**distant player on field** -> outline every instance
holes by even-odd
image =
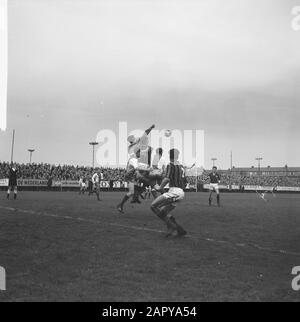
[[[7,195],[7,199],[11,198],[10,197],[10,192],[13,191],[14,191],[14,199],[17,199],[17,181],[18,171],[16,167],[13,163],[9,169],[9,181]]]
[[[79,184],[80,188],[79,194],[84,194],[87,188],[86,180],[82,175],[79,180]]]
[[[100,183],[102,179],[103,181],[103,173],[99,171],[99,172],[94,173],[92,177],[93,188],[93,192],[95,192],[97,197],[97,200],[100,201]]]
[[[221,181],[221,177],[220,176],[217,172],[217,168],[218,167],[214,166],[211,173],[209,174],[210,182],[210,188],[209,203],[210,207],[212,203],[212,196],[213,192],[216,192],[217,196],[217,203],[219,207],[220,205],[220,196],[219,185]]]
[[[92,177],[89,173],[87,180],[88,188],[88,195],[89,197],[92,193],[93,195],[93,186]]]
[[[184,198],[184,189],[186,182],[184,169],[182,165],[178,162],[179,152],[177,149],[171,149],[169,152],[170,162],[167,166],[166,173],[160,185],[156,185],[155,188],[158,192],[162,192],[163,194],[156,198],[151,205],[151,209],[160,219],[166,223],[168,229],[167,236],[172,236],[175,232],[177,236],[183,236],[187,234],[187,233],[176,221],[174,217],[169,213],[176,208],[176,203]],[[164,189],[167,184],[169,184],[169,191],[164,193]]]

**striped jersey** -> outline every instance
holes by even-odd
[[[102,180],[103,180],[103,175],[104,174],[100,173],[100,177],[98,173],[96,173],[92,176],[92,180],[93,184],[97,184],[98,183]]]
[[[169,163],[167,166],[166,173],[166,178],[168,178],[170,180],[169,185],[169,187],[177,187],[183,189],[185,188],[186,181],[185,174],[184,170],[182,165],[178,163],[177,164],[173,163]]]

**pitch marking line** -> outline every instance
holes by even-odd
[[[294,256],[299,256],[300,258],[300,253],[283,250],[278,250],[266,247],[263,247],[257,244],[234,243],[229,241],[218,240],[211,238],[207,238],[198,236],[190,235],[186,235],[185,238],[195,239],[198,240],[202,240],[213,243],[221,244],[225,244],[233,246],[240,248],[244,248],[248,247],[257,249],[259,250],[268,252]],[[103,222],[91,219],[81,218],[83,217],[61,216],[56,214],[23,209],[7,207],[0,206],[0,209],[7,210],[12,212],[16,212],[41,216],[48,217],[78,221],[95,224],[99,224],[103,225]],[[165,233],[165,231],[149,228],[129,225],[125,225],[116,223],[104,223],[110,226],[129,229],[134,230],[152,232],[163,234]]]

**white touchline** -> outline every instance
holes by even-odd
[[[42,212],[36,211],[17,208],[7,207],[0,206],[0,209],[7,210],[16,213],[21,213],[54,218],[58,219],[62,219],[85,222],[92,224],[98,224],[103,226],[103,224],[110,226],[128,229],[140,231],[153,232],[161,234],[165,234],[165,231],[160,230],[152,228],[142,227],[137,226],[120,224],[116,223],[108,222],[110,223],[104,223],[97,220],[83,218],[79,217],[63,216],[46,212]],[[294,256],[300,256],[300,253],[290,251],[274,249],[258,245],[258,244],[235,242],[221,240],[217,240],[212,238],[204,237],[193,235],[187,235],[183,238],[195,239],[218,244],[225,244],[233,246],[240,248],[247,248],[245,247],[253,248],[270,253],[274,253],[287,255]]]
[[[7,0],[0,0],[0,72],[0,126],[0,130],[6,130],[7,112],[7,73],[8,51],[8,41],[7,18]]]

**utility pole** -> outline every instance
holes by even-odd
[[[198,192],[198,168],[196,164],[196,192]]]
[[[232,177],[232,171],[233,165],[232,163],[233,159],[232,150],[230,153],[230,169],[229,184],[229,188],[231,191],[231,187],[232,181],[231,183]]]

